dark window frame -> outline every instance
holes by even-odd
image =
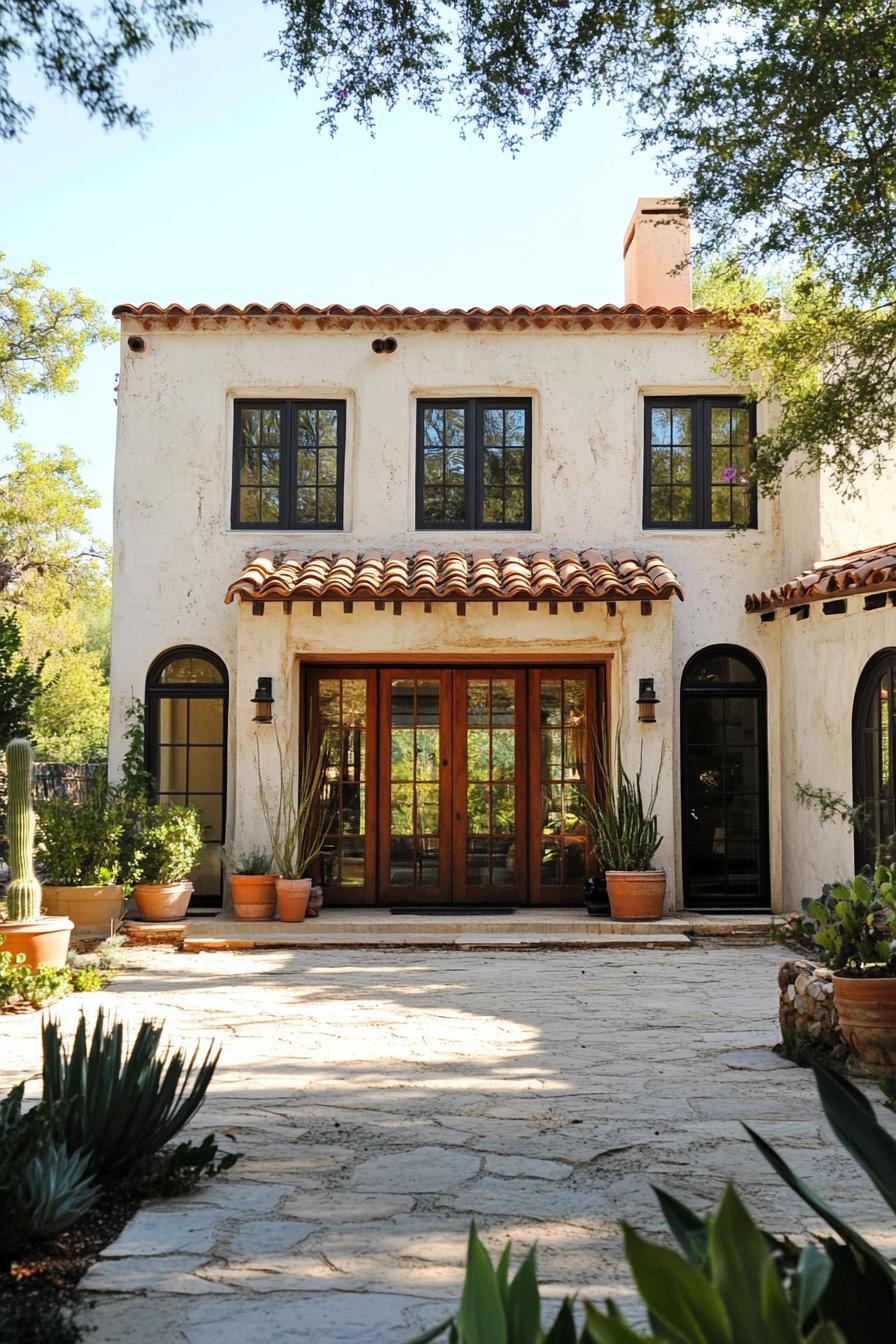
[[[240,398],[234,400],[232,450],[231,525],[232,530],[281,530],[309,532],[343,531],[344,527],[345,464],[347,405],[346,399],[319,398]],[[296,520],[297,471],[296,466],[298,412],[304,408],[335,410],[337,414],[337,515],[334,523],[309,523]],[[240,518],[241,494],[240,468],[241,464],[241,413],[243,409],[280,410],[281,420],[280,476],[280,517],[274,521],[245,521]]]
[[[755,483],[750,489],[750,515],[747,524],[734,524],[729,521],[716,522],[711,519],[711,444],[710,413],[712,408],[731,407],[748,409],[751,441],[756,437],[756,405],[737,395],[701,395],[688,396],[652,396],[644,398],[643,437],[643,524],[644,530],[729,530],[741,527],[755,530],[758,526],[758,498]],[[689,407],[692,412],[692,424],[695,428],[691,459],[691,490],[692,508],[691,519],[684,521],[652,520],[652,439],[651,414],[654,409],[665,407]]]
[[[867,764],[866,723],[870,705],[884,673],[890,673],[890,691],[896,693],[896,647],[883,647],[870,657],[863,668],[857,682],[853,702],[852,725],[852,751],[853,805],[857,806],[868,803],[864,793],[864,782]],[[867,864],[874,864],[876,843],[865,828],[857,825],[854,829],[854,852],[856,872]],[[889,729],[891,760],[896,749],[896,706],[891,702]],[[889,838],[882,836],[881,841]]]
[[[461,397],[439,398],[417,398],[416,407],[415,491],[415,531],[531,531],[532,524],[532,397]],[[493,408],[525,410],[523,486],[524,496],[523,522],[503,523],[486,522],[483,517],[484,479],[484,410]],[[436,521],[424,517],[424,415],[428,409],[463,408],[465,413],[464,474],[465,500],[464,520]]]

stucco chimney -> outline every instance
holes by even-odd
[[[646,308],[656,305],[669,308],[680,306],[688,308],[692,307],[692,276],[688,258],[690,250],[690,223],[686,208],[677,199],[640,198],[625,233],[623,248],[626,304],[636,304]]]

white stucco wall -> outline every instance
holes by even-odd
[[[229,670],[231,706],[228,832],[239,846],[260,838],[250,701],[257,675],[274,675],[279,715],[296,698],[297,660],[310,649],[326,653],[459,648],[487,656],[512,651],[613,653],[611,686],[632,763],[643,739],[646,763],[667,743],[660,816],[671,901],[678,898],[679,680],[686,659],[711,643],[736,643],[753,651],[765,667],[769,685],[773,899],[782,901],[781,800],[773,750],[780,730],[779,622],[766,626],[743,613],[743,596],[785,576],[778,502],[759,501],[759,528],[733,538],[723,532],[667,532],[642,529],[643,396],[732,390],[712,373],[701,334],[674,330],[399,331],[395,355],[373,355],[370,330],[285,331],[229,325],[216,330],[149,330],[128,318],[123,327],[115,497],[115,584],[113,612],[111,764],[120,767],[122,712],[131,694],[142,695],[148,666],[159,653],[182,642],[207,646],[222,657]],[[277,609],[260,618],[223,602],[224,592],[250,554],[262,548],[312,551],[420,546],[561,546],[658,550],[684,583],[686,602],[656,603],[649,618],[634,604],[611,619],[600,606],[578,614],[503,607],[496,618],[470,608],[463,619],[450,608],[425,615],[406,602],[401,618],[356,604],[352,616],[327,607],[319,620],[298,603],[289,618]],[[516,534],[419,532],[414,529],[415,397],[458,394],[522,394],[533,398],[533,531]],[[268,395],[344,397],[348,402],[345,531],[309,534],[229,529],[233,398]],[[637,728],[634,712],[638,676],[654,675],[661,702],[656,730]],[[135,355],[125,343],[129,333],[144,335],[147,349]]]

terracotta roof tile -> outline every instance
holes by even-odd
[[[747,613],[761,613],[822,600],[896,589],[896,542],[853,552],[849,554],[816,562],[813,567],[792,580],[770,590],[749,594],[744,598]]]
[[[526,555],[509,547],[497,554],[478,549],[471,554],[455,549],[438,552],[422,549],[414,552],[394,551],[385,558],[379,551],[302,554],[296,550],[277,555],[272,551],[262,551],[252,558],[226,592],[226,603],[236,598],[252,601],[315,600],[376,600],[380,599],[498,601],[528,600],[593,601],[660,600],[684,595],[678,579],[658,555],[648,554],[643,561],[630,552],[617,552],[606,558],[595,550],[538,550]]]
[[[480,308],[424,308],[364,305],[350,308],[337,304],[318,307],[309,304],[291,305],[282,301],[269,306],[253,303],[242,306],[197,304],[189,307],[178,304],[163,305],[150,302],[135,305],[122,303],[113,309],[114,317],[138,321],[145,329],[176,328],[214,329],[233,322],[300,330],[306,327],[348,329],[357,326],[367,330],[430,329],[442,330],[460,326],[470,329],[515,330],[550,327],[568,330],[613,329],[622,325],[631,329],[703,327],[721,320],[709,308],[696,308],[629,305],[547,305]]]

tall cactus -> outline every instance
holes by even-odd
[[[32,780],[33,756],[30,742],[26,739],[15,739],[7,745],[6,753],[8,784],[8,817],[9,865],[11,877],[6,889],[8,917],[14,921],[37,921],[41,914],[41,886],[34,873],[33,859],[35,828],[35,816],[32,804]]]

